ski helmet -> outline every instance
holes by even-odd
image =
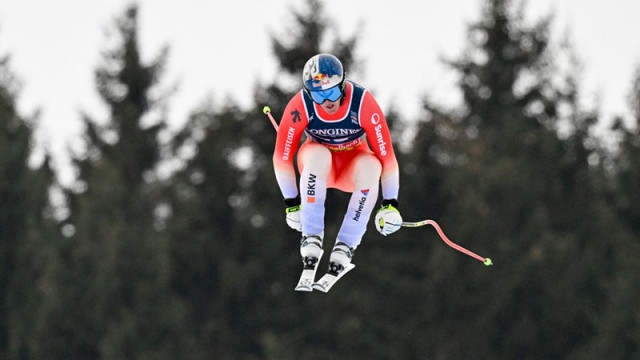
[[[321,104],[324,100],[335,101],[341,98],[344,92],[344,87],[345,73],[342,64],[338,58],[330,54],[318,54],[309,59],[304,67],[302,79],[305,90],[310,97],[317,103]]]

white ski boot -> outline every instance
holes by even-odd
[[[324,252],[322,248],[323,240],[323,233],[316,235],[309,235],[303,234],[303,238],[301,239],[300,252],[303,264],[303,270],[298,283],[295,289],[297,291],[313,291],[312,286],[315,280],[315,276],[319,262]]]
[[[334,246],[330,258],[328,272],[317,282],[313,284],[313,288],[327,293],[335,283],[348,272],[356,266],[350,262],[351,260],[355,249],[350,247],[346,244],[338,240]]]

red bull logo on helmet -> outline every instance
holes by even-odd
[[[317,86],[321,87],[325,85],[328,85],[330,82],[329,76],[325,74],[319,73],[313,79],[314,85]]]

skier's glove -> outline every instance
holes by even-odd
[[[300,215],[301,201],[300,196],[294,198],[290,198],[284,199],[286,210],[286,221],[289,227],[302,233],[302,227],[300,219]]]
[[[397,208],[398,206],[398,201],[395,199],[389,199],[387,200],[383,200],[381,208],[377,212],[375,218],[375,224],[376,228],[382,235],[386,236],[395,232],[400,229],[403,221],[401,216]]]

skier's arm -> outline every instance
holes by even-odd
[[[362,126],[366,133],[371,148],[381,163],[382,167],[381,182],[382,194],[382,198],[389,200],[398,198],[399,188],[399,169],[392,143],[390,132],[384,115],[378,104],[372,95],[367,91],[363,98],[360,121]]]
[[[274,169],[277,181],[284,199],[293,199],[298,197],[298,190],[295,170],[293,164],[294,155],[298,149],[301,137],[305,128],[307,127],[308,122],[301,94],[300,92],[291,99],[285,110],[279,126],[273,158]]]

